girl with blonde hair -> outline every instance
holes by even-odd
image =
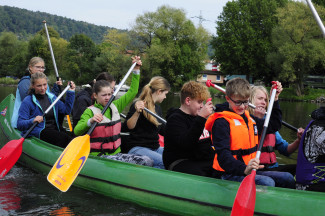
[[[279,165],[276,157],[275,150],[278,150],[280,154],[288,157],[291,154],[296,151],[299,145],[303,131],[303,129],[299,127],[297,134],[297,139],[290,144],[286,140],[285,141],[277,130],[275,133],[270,133],[266,135],[263,145],[262,152],[260,158],[260,163],[264,165],[264,170],[269,171],[277,171],[288,172],[295,176],[296,168],[296,164]],[[251,92],[249,102],[256,106],[256,109],[249,108],[250,114],[255,116],[259,118],[264,118],[269,102],[269,96],[268,92],[264,86],[251,86]],[[283,181],[287,181],[287,179],[283,179]],[[277,95],[275,100],[278,100]],[[286,178],[283,175],[282,178]]]
[[[159,145],[159,134],[164,135],[164,126],[155,117],[143,110],[145,107],[157,115],[162,116],[162,111],[158,103],[162,103],[170,89],[170,85],[166,79],[159,76],[157,76],[152,78],[148,84],[144,86],[140,95],[131,106],[126,118],[126,126],[130,131],[130,135],[127,140],[123,145],[124,150],[130,154],[134,154],[147,156],[151,158],[154,162],[153,167],[164,169],[164,167],[162,159],[162,155],[164,148]]]
[[[75,93],[75,85],[73,81],[70,82],[70,88],[66,94],[66,99],[64,103],[59,100],[49,112],[43,117],[45,110],[55,101],[56,97],[54,94],[47,91],[48,87],[47,79],[46,75],[42,72],[36,72],[31,75],[30,84],[30,93],[25,98],[21,104],[18,114],[17,129],[20,130],[23,136],[28,130],[34,123],[34,122],[38,122],[38,125],[34,128],[30,134],[38,138],[54,145],[59,146],[64,148],[68,145],[72,138],[66,131],[61,129],[58,118],[59,113],[66,115],[71,112],[74,101]]]

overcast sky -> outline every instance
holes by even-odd
[[[39,11],[66,17],[76,20],[88,22],[93,24],[100,25],[122,29],[130,29],[131,24],[134,24],[136,17],[146,12],[155,12],[159,6],[166,5],[176,8],[180,8],[185,10],[187,18],[191,19],[196,26],[199,24],[199,16],[203,17],[202,24],[210,33],[215,35],[216,31],[215,29],[216,25],[215,22],[222,11],[225,5],[228,0],[148,0],[140,0],[136,1],[124,0],[73,0],[58,0],[52,1],[45,0],[41,1],[31,0],[0,0],[0,5],[14,6],[15,7],[22,8],[34,11]]]

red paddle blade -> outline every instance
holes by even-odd
[[[231,214],[231,216],[239,216],[237,215],[246,216],[252,216],[254,213],[256,194],[256,189],[255,180],[256,172],[254,169],[251,174],[245,177],[243,181],[242,181],[238,190],[237,193],[233,206]]]
[[[19,158],[22,152],[22,148],[24,140],[24,138],[23,137],[18,140],[12,140],[10,141],[5,145],[3,147],[0,151],[0,179],[4,177],[10,170],[17,161]]]

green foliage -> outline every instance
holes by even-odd
[[[324,89],[318,89],[306,88],[305,90],[305,94],[300,96],[297,96],[295,87],[290,87],[292,88],[284,88],[280,95],[280,99],[292,101],[290,100],[296,100],[300,101],[302,100],[306,100],[310,101],[311,100],[315,100],[320,97],[322,96],[323,97],[325,96]]]
[[[9,75],[13,76],[20,77],[24,72],[23,68],[25,68],[25,60],[27,49],[27,43],[25,42],[19,41],[16,35],[10,32],[2,32],[0,35],[0,76],[4,76]]]
[[[290,2],[283,8],[278,9],[277,15],[279,22],[278,26],[273,29],[272,36],[272,40],[275,48],[273,52],[270,53],[267,58],[270,65],[274,65],[274,71],[279,74],[279,80],[289,83],[294,83],[296,87],[296,93],[299,97],[304,94],[303,81],[305,75],[310,74],[320,66],[325,67],[325,62],[324,58],[325,54],[325,42],[308,6],[299,2]],[[325,18],[325,9],[322,7],[315,7],[321,17]]]
[[[212,38],[202,26],[196,28],[191,21],[186,18],[184,11],[166,6],[159,7],[156,12],[146,13],[138,17],[132,32],[105,29],[106,33],[102,42],[96,45],[85,29],[78,25],[87,23],[73,21],[68,19],[39,12],[36,13],[12,7],[0,6],[0,31],[7,29],[14,32],[0,38],[0,76],[11,75],[22,76],[30,59],[35,56],[42,57],[46,64],[46,73],[49,78],[55,79],[55,73],[47,39],[42,21],[46,20],[48,24],[48,29],[59,75],[63,80],[73,80],[78,84],[88,83],[96,77],[98,73],[106,71],[114,75],[118,81],[130,67],[130,55],[141,55],[143,64],[142,68],[141,85],[148,82],[153,76],[160,75],[166,77],[173,87],[179,88],[185,81],[195,78],[203,68],[207,55],[208,43]],[[87,24],[87,28],[93,33],[102,38],[102,31],[94,28]],[[9,65],[16,68],[10,70]],[[86,32],[82,34],[76,32]]]
[[[315,4],[315,3],[321,6],[325,7],[325,1],[323,0],[312,0],[313,3]]]
[[[220,96],[224,96],[224,93],[214,88],[211,87],[209,88],[208,89],[212,97],[213,96],[217,95]],[[221,87],[225,89],[225,86],[218,85]]]
[[[156,12],[149,12],[137,17],[136,22],[132,29],[144,46],[138,48],[145,53],[144,58],[146,62],[143,67],[146,72],[143,77],[145,82],[148,82],[151,77],[156,75],[160,75],[164,77],[175,87],[180,87],[186,80],[195,79],[204,66],[203,60],[207,59],[207,48],[210,37],[207,31],[200,26],[197,30],[192,22],[186,18],[184,11],[167,6],[160,6]]]
[[[69,63],[69,68],[68,77],[73,80],[74,80],[78,83],[84,82],[88,83],[92,79],[94,78],[93,62],[98,54],[98,50],[96,46],[92,40],[87,36],[83,34],[78,34],[71,37],[69,45],[67,47],[67,55],[66,57]]]
[[[60,16],[50,14],[37,11],[38,12],[34,12],[27,10],[14,7],[4,6],[0,6],[0,32],[7,31],[11,31],[17,35],[21,38],[28,39],[29,36],[33,35],[39,31],[44,28],[42,22],[44,19],[47,21],[49,32],[51,28],[56,30],[65,40],[69,40],[73,35],[82,33],[86,35],[90,38],[97,43],[101,42],[106,31],[112,28],[86,23],[87,22],[78,21]],[[56,36],[50,34],[52,38]]]
[[[19,80],[17,78],[16,80],[12,78],[4,77],[2,78],[0,78],[0,84],[10,85],[14,85],[18,84]]]
[[[238,0],[236,1],[229,1],[226,5],[217,22],[217,35],[213,40],[212,45],[215,50],[215,61],[221,63],[223,74],[237,74],[250,75],[255,79],[257,78],[269,82],[274,75],[272,69],[268,66],[265,58],[266,54],[272,50],[271,35],[272,28],[277,25],[277,19],[275,15],[277,8],[283,6],[288,0]]]

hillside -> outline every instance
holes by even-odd
[[[59,33],[61,37],[67,40],[73,35],[82,33],[88,36],[96,43],[100,43],[102,40],[104,34],[111,28],[103,26],[99,26],[81,21],[78,21],[64,17],[42,12],[35,12],[15,7],[4,6],[0,6],[0,32],[7,31],[11,31],[17,35],[21,38],[28,38],[28,36],[32,35],[41,30],[43,27],[42,21],[45,20],[47,21],[47,25],[52,27]]]

